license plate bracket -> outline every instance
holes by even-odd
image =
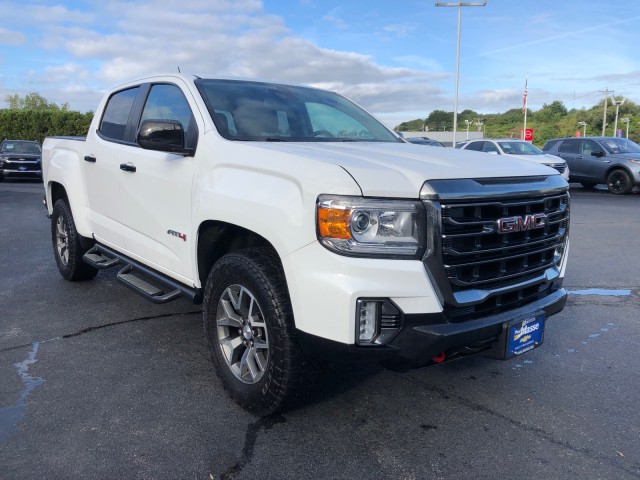
[[[492,357],[506,360],[521,355],[538,347],[544,342],[544,330],[546,317],[544,311],[538,311],[522,317],[503,323],[501,333],[490,354]]]

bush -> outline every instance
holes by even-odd
[[[57,110],[0,109],[0,139],[12,139],[35,140],[42,142],[46,136],[86,136],[90,124],[93,117],[93,112],[82,113],[77,111]]]

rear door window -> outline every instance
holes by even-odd
[[[578,154],[579,140],[577,139],[567,139],[562,142],[558,149],[558,152],[561,153]]]
[[[98,130],[105,138],[121,141],[133,139],[125,139],[125,132],[134,101],[140,87],[135,87],[129,89],[114,93],[108,101]]]
[[[482,151],[483,146],[485,142],[481,141],[476,141],[478,142],[470,142],[466,148],[466,150],[478,151]]]

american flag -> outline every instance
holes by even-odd
[[[527,105],[527,100],[528,90],[527,86],[528,82],[528,77],[525,82],[525,85],[523,97],[523,102],[522,111],[523,113],[526,111]]]

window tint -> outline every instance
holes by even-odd
[[[336,109],[331,106],[317,103],[306,103],[306,106],[314,136],[321,137],[354,138],[371,138],[372,136],[367,127],[352,117]]]
[[[124,90],[116,93],[112,95],[107,104],[105,110],[99,129],[100,133],[109,138],[117,140],[124,140],[125,130],[131,109],[138,91],[139,87]]]
[[[229,80],[199,80],[195,82],[205,101],[218,130],[222,136],[230,140],[251,141],[326,142],[359,141],[392,142],[397,143],[402,141],[373,117],[353,103],[334,93],[310,88],[266,83]]]
[[[147,98],[140,121],[149,120],[176,120],[181,123],[185,133],[185,139],[188,135],[189,128],[191,123],[192,113],[187,101],[180,89],[174,85],[166,84],[158,84],[152,86]]]
[[[594,153],[603,153],[603,149],[594,141],[590,140],[581,140],[580,145],[579,153],[588,156]]]
[[[564,140],[558,149],[558,152],[563,153],[573,153],[577,154],[578,152],[578,148],[579,140],[575,139],[567,139],[569,140]]]
[[[497,148],[493,142],[487,142],[489,141],[485,142],[482,148],[483,153],[484,152],[492,152],[499,153]]]
[[[478,151],[482,151],[482,148],[485,142],[481,141],[477,141],[479,142],[470,142],[466,148],[468,150]]]

